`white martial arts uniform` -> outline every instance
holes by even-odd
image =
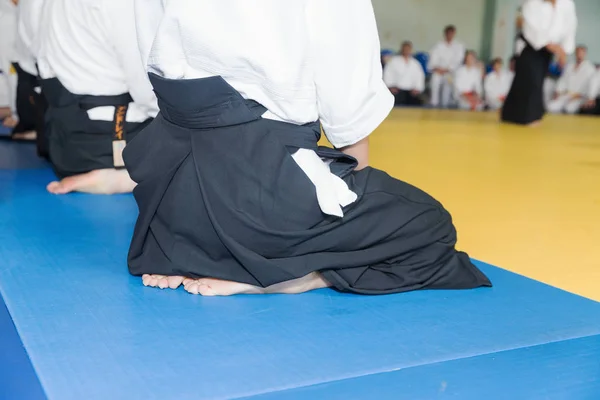
[[[370,135],[388,115],[395,101],[382,79],[382,67],[380,61],[380,46],[373,9],[370,0],[343,1],[301,0],[291,2],[278,0],[234,0],[207,2],[192,0],[167,1],[155,0],[136,0],[136,12],[140,49],[150,71],[170,79],[188,79],[220,76],[245,98],[255,100],[269,110],[263,117],[299,125],[320,120],[330,143],[339,148],[354,144]],[[301,149],[292,156],[315,186],[320,207],[327,214],[343,216],[342,207],[355,201],[357,197],[341,179],[331,173],[328,166],[312,150]],[[369,79],[355,80],[358,75]]]
[[[546,77],[544,80],[543,89],[543,98],[544,104],[546,108],[547,109],[554,96],[555,90],[557,83],[556,79],[550,77]]]
[[[32,75],[38,76],[36,63],[38,50],[39,46],[38,41],[38,37],[41,21],[42,11],[45,0],[20,0],[18,6],[18,23],[17,28],[18,32],[17,43],[17,61],[23,70]]]
[[[547,45],[552,43],[561,45],[566,53],[571,55],[575,50],[575,44],[577,24],[577,19],[575,5],[573,0],[557,0],[554,7],[552,3],[542,0],[527,0],[523,6],[523,35],[527,41],[535,50],[539,50]],[[517,55],[521,52],[525,46],[524,42],[520,40],[517,47]]]
[[[587,95],[587,99],[585,100],[595,100],[600,97],[600,68],[597,68],[594,73],[590,81],[589,88],[586,94]]]
[[[585,60],[578,66],[574,63],[570,63],[566,68],[558,82],[554,92],[559,96],[548,103],[548,111],[552,113],[558,113],[565,112],[571,114],[577,113],[586,99],[585,97],[589,90],[589,85],[596,70],[595,66],[590,61]]]
[[[510,89],[514,76],[510,71],[502,70],[500,72],[492,71],[484,78],[484,86],[485,102],[489,109],[494,110],[501,108],[506,97]]]
[[[452,81],[454,73],[463,63],[465,54],[465,45],[454,39],[450,44],[444,40],[435,45],[430,54],[430,59],[428,65],[428,70],[432,72],[431,81],[431,104],[434,106],[448,107],[451,103],[452,99]],[[436,68],[441,68],[449,70],[448,74],[441,75],[432,71]]]
[[[402,90],[411,91],[415,90],[423,93],[425,86],[425,75],[422,66],[415,58],[411,57],[407,59],[403,56],[395,56],[385,66],[383,75],[385,84],[390,88],[397,88]]]
[[[0,0],[0,68],[3,72],[0,76],[0,106],[10,108],[15,118],[17,118],[16,113],[16,104],[17,76],[12,64],[16,59],[17,17],[17,7],[9,0]]]
[[[483,77],[482,76],[481,68],[477,65],[470,67],[463,65],[456,71],[454,79],[454,94],[458,102],[458,104],[461,109],[470,110],[472,105],[469,102],[462,98],[462,94],[474,92],[481,97],[483,93],[482,82]],[[483,107],[483,103],[480,103],[476,109],[480,111]]]
[[[38,36],[37,53],[40,76],[44,79],[57,78],[67,90],[76,95],[111,96],[129,93],[134,101],[129,106],[126,118],[127,122],[141,122],[156,115],[158,111],[156,100],[140,57],[136,37],[134,9],[134,0],[46,0],[43,9],[43,17]],[[87,110],[91,120],[113,121],[115,107],[107,106]]]

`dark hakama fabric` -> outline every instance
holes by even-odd
[[[30,74],[21,68],[18,63],[12,63],[17,73],[17,94],[16,101],[17,113],[19,116],[19,121],[17,125],[13,130],[13,134],[26,132],[35,130],[37,126],[35,100],[37,96],[35,89],[39,86],[37,76]]]
[[[526,46],[516,61],[515,74],[513,82],[502,109],[501,116],[502,121],[505,122],[526,125],[542,119],[546,111],[544,101],[544,81],[548,72],[549,67],[553,57],[551,53],[544,48],[537,51],[527,43]]]
[[[150,122],[138,123],[125,122],[128,104],[133,100],[129,94],[106,96],[76,95],[67,90],[57,78],[41,80],[41,86],[48,104],[45,121],[44,138],[40,138],[43,142],[47,141],[50,159],[56,174],[61,178],[100,169],[115,168],[115,160],[113,156],[113,143],[118,132],[123,132],[123,140],[129,141],[133,139],[138,132]],[[115,106],[115,116],[113,121],[90,120],[86,111],[101,106]],[[122,118],[118,120],[117,114],[119,110]]]
[[[419,95],[413,95],[412,91],[399,89],[398,93],[394,94],[395,100],[395,106],[418,106],[422,105],[422,101]]]
[[[334,149],[316,147],[321,131],[318,123],[300,126],[260,118],[266,109],[255,102],[246,100],[220,77],[192,80],[169,80],[151,74],[151,81],[159,99],[160,115],[128,145],[124,153],[126,165],[132,178],[138,185],[134,192],[140,211],[128,258],[130,272],[136,276],[147,273],[224,279],[265,287],[319,271],[338,290],[364,294],[387,294],[419,289],[464,289],[490,285],[490,281],[471,262],[467,254],[455,250],[456,234],[450,215],[439,202],[420,190],[371,167],[355,172],[356,160]],[[359,197],[357,201],[344,209],[345,216],[341,218],[325,215],[319,207],[315,187],[290,155],[299,148],[314,149],[322,158],[332,159],[331,171],[341,177]]]

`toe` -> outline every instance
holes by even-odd
[[[60,183],[58,181],[54,181],[47,185],[47,191],[54,194],[58,194],[57,192],[60,187]]]
[[[173,289],[177,289],[183,282],[184,278],[180,276],[171,276],[169,277],[168,278],[168,284],[169,288]]]
[[[198,284],[198,292],[203,296],[215,296],[218,294],[213,289],[207,282],[203,281],[199,281]]]
[[[161,289],[165,289],[169,287],[169,283],[167,278],[165,277],[161,277],[163,278],[158,279],[158,287]]]
[[[199,286],[197,282],[190,282],[185,288],[185,289],[188,293],[196,295],[199,294],[199,290],[198,286]]]

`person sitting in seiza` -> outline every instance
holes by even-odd
[[[559,80],[558,80],[553,98],[548,105],[548,111],[552,113],[559,113],[564,112],[569,114],[573,114],[577,113],[585,102],[591,80],[596,70],[594,64],[590,61],[586,59],[588,49],[584,46],[578,46],[575,52],[576,56],[575,62],[568,64]]]
[[[512,73],[503,69],[503,62],[501,58],[496,58],[493,62],[493,70],[484,78],[484,85],[485,103],[488,109],[493,110],[497,110],[501,108],[507,95],[511,85],[513,77]]]
[[[392,58],[385,66],[383,76],[384,81],[395,98],[395,105],[422,105],[420,97],[425,88],[425,74],[421,65],[412,55],[413,46],[411,42],[407,41],[402,44],[401,50],[401,54]]]
[[[482,82],[483,76],[483,72],[474,51],[467,51],[464,64],[455,72],[454,83],[455,96],[458,101],[459,108],[466,110],[477,111],[482,110],[484,104],[482,99],[483,93]]]
[[[45,2],[39,36],[38,63],[42,87],[49,106],[46,115],[46,130],[48,135],[50,159],[56,174],[61,180],[48,184],[48,191],[55,194],[63,194],[74,191],[101,194],[109,194],[131,192],[135,185],[124,168],[122,153],[124,148],[157,112],[156,100],[139,56],[134,13],[134,0],[51,0]]]
[[[160,115],[127,146],[123,155],[132,179],[139,184],[133,191],[140,211],[128,258],[129,270],[148,286],[176,288],[183,284],[187,292],[206,296],[273,293],[299,293],[330,286],[339,290],[361,294],[387,294],[427,288],[465,289],[491,285],[466,254],[455,250],[456,232],[449,213],[431,196],[368,165],[369,136],[390,113],[395,100],[382,80],[379,39],[371,0],[266,0],[254,1],[140,0],[136,9],[140,48],[160,105]],[[322,127],[334,148],[318,147]]]

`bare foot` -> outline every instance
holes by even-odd
[[[540,125],[541,124],[541,120],[536,120],[538,121],[535,121],[527,125],[529,127],[536,127]]]
[[[172,289],[177,289],[183,282],[185,278],[181,276],[166,276],[162,275],[144,274],[142,278],[144,286],[157,287],[163,289],[169,288]]]
[[[60,181],[51,182],[47,187],[48,192],[59,195],[74,192],[79,192],[95,194],[109,194],[128,193],[132,192],[136,185],[130,178],[126,170],[106,169],[96,170],[86,173],[65,178]]]
[[[11,128],[13,128],[17,126],[18,122],[18,120],[17,120],[11,116],[9,116],[4,119],[2,124],[6,127]]]
[[[37,139],[37,132],[35,131],[25,131],[27,132],[16,133],[12,135],[12,139],[17,140],[24,140],[33,141]]]
[[[183,282],[185,290],[190,293],[195,295],[210,296],[228,296],[238,294],[262,294],[266,293],[265,289],[247,284],[221,280],[208,278],[198,279],[194,279],[186,278]]]
[[[331,286],[319,273],[312,273],[304,277],[263,288],[242,283],[221,280],[209,278],[195,279],[186,278],[183,282],[185,290],[192,294],[199,294],[205,296],[227,296],[239,294],[297,294]]]

